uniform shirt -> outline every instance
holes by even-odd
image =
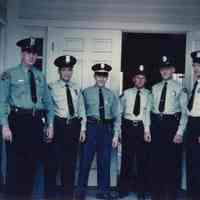
[[[20,64],[20,65],[10,69],[3,73],[1,77],[2,85],[2,87],[0,95],[0,101],[2,124],[4,125],[8,125],[8,115],[10,110],[10,106],[14,106],[25,109],[45,109],[47,112],[47,124],[52,125],[54,117],[53,104],[49,89],[45,79],[41,71],[37,70],[35,67],[31,67],[35,78],[37,95],[37,103],[35,104],[32,102],[30,84],[28,70],[25,66]]]
[[[55,109],[55,114],[60,117],[63,118],[70,118],[68,107],[67,97],[66,92],[66,84],[64,81],[60,80],[59,80],[54,83],[50,84],[50,88],[51,94],[52,95]],[[82,93],[81,92],[77,85],[71,82],[66,83],[68,84],[71,93],[74,109],[75,112],[73,117],[77,117],[82,118],[81,125],[81,130],[84,131],[85,131],[86,127],[86,117],[85,110]]]
[[[169,80],[168,80],[165,103],[165,109],[163,113],[163,114],[167,114],[171,115],[176,113],[181,112],[181,118],[179,123],[178,132],[181,136],[182,135],[185,129],[187,121],[187,107],[188,99],[187,94],[185,90],[177,81],[171,79]],[[153,94],[152,103],[152,109],[153,113],[159,114],[159,106],[162,90],[164,86],[165,81],[163,81],[159,83],[154,85],[152,88],[152,96]]]
[[[198,82],[195,92],[194,97],[193,106],[191,111],[188,110],[188,115],[194,117],[200,117],[200,80],[198,80]]]
[[[114,135],[117,136],[121,133],[121,128],[120,130],[121,125],[120,112],[120,105],[119,98],[109,89],[104,87],[102,88],[102,92],[104,99],[104,105],[105,115],[105,119],[113,119],[114,121]],[[86,88],[83,92],[84,102],[85,103],[86,115],[89,116],[94,117],[98,119],[100,118],[99,113],[99,87],[95,86],[91,86],[93,87]]]
[[[138,120],[143,121],[145,131],[149,131],[150,123],[150,113],[151,103],[150,105],[151,99],[151,94],[149,90],[145,89],[144,88],[140,90],[140,112],[137,116],[133,113],[136,96],[138,89],[134,87],[135,88],[131,88],[124,91],[123,94],[120,99],[121,105],[121,113],[123,117],[124,118],[129,120],[138,121]]]

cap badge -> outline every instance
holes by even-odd
[[[34,46],[35,44],[35,39],[34,38],[30,38],[30,46]]]
[[[100,68],[103,69],[104,69],[104,63],[101,63]]]
[[[144,71],[144,65],[140,65],[139,68],[140,71]]]
[[[165,56],[163,56],[162,59],[163,62],[166,62],[167,61],[167,57]]]
[[[65,59],[66,63],[70,63],[70,56],[66,56]]]

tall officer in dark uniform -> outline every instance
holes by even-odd
[[[194,78],[195,80],[194,86],[191,93],[188,105],[188,116],[189,114],[188,121],[186,131],[186,160],[187,166],[186,164],[187,174],[187,186],[188,198],[195,200],[200,199],[200,155],[199,157],[200,151],[200,51],[196,51],[191,53]]]
[[[54,175],[55,184],[56,186],[56,178],[57,170],[60,169],[61,178],[61,182],[63,187],[63,194],[65,198],[72,199],[73,197],[73,192],[74,188],[76,167],[77,155],[79,141],[84,142],[85,138],[86,122],[85,109],[84,105],[83,98],[80,88],[74,83],[71,80],[73,73],[73,68],[76,63],[75,57],[67,55],[57,57],[54,63],[58,70],[60,78],[54,83],[50,84],[50,89],[53,100],[55,107],[55,111],[54,130],[55,134],[54,139],[55,139],[56,159],[53,161],[56,166],[55,177]]]
[[[54,115],[53,108],[53,104],[47,84],[42,72],[38,70],[34,67],[37,57],[37,45],[38,39],[34,38],[27,38],[17,42],[17,46],[21,48],[21,63],[15,67],[6,71],[1,77],[3,89],[1,91],[0,101],[2,128],[2,132],[3,138],[6,142],[7,162],[6,189],[9,195],[16,197],[18,194],[21,200],[23,198],[28,199],[32,193],[36,163],[36,162],[43,153],[43,145],[44,131],[43,131],[45,120],[47,124],[46,138],[49,143],[53,137],[53,121]]]
[[[166,56],[163,56],[160,63],[160,73],[163,80],[152,87],[152,109],[151,122],[152,156],[152,173],[153,199],[157,199],[161,200],[166,199],[171,200],[176,199],[177,190],[180,188],[181,168],[182,152],[182,139],[185,129],[187,121],[187,94],[185,90],[177,81],[173,80],[173,74],[175,70],[173,59]]]
[[[3,180],[2,165],[2,127],[1,116],[0,117],[0,193],[2,191],[3,187]],[[0,80],[0,91],[2,91],[3,87],[1,78]],[[0,110],[0,115],[1,115],[1,111]],[[1,110],[1,106],[0,108]]]
[[[144,88],[146,81],[146,72],[143,65],[138,66],[133,75],[133,79],[134,87],[128,89],[124,91],[121,97],[121,105],[122,119],[122,156],[121,169],[119,183],[119,197],[125,197],[131,189],[130,178],[131,171],[133,171],[134,165],[136,166],[137,176],[137,180],[134,181],[138,184],[137,185],[138,199],[145,199],[145,193],[147,190],[147,168],[148,164],[147,160],[148,154],[148,150],[145,142],[151,142],[150,125],[150,121],[151,95],[150,91]]]
[[[96,197],[102,199],[110,199],[110,174],[111,152],[112,146],[117,148],[118,140],[118,135],[120,132],[120,113],[119,100],[117,96],[109,89],[105,87],[105,85],[108,79],[108,73],[113,69],[109,65],[102,63],[96,64],[91,68],[94,72],[95,85],[85,89],[83,93],[87,118],[87,125],[86,140],[84,144],[82,145],[80,163],[80,168],[78,182],[78,187],[79,197],[84,198],[86,191],[91,164],[94,157],[95,151],[97,154],[97,165],[98,193]]]

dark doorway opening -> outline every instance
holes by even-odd
[[[165,55],[174,57],[176,68],[176,73],[183,74],[184,76],[185,70],[185,62],[186,40],[186,34],[164,34],[134,33],[124,32],[122,36],[122,66],[121,70],[123,73],[123,89],[127,88],[132,87],[132,73],[135,68],[136,67],[142,64],[146,67],[148,72],[147,79],[148,81],[146,86],[149,88],[154,84],[160,80],[160,76],[158,68],[158,63],[160,58]]]

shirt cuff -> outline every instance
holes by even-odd
[[[145,127],[144,130],[146,132],[150,132],[150,130],[149,126],[147,127]]]
[[[183,131],[179,129],[178,130],[176,133],[178,135],[183,136]]]
[[[9,127],[8,120],[6,119],[2,119],[1,122],[2,126],[7,127]]]

